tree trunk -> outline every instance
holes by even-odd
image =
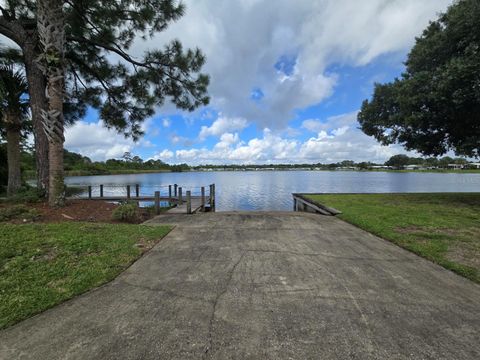
[[[29,86],[29,94],[32,117],[35,144],[37,188],[46,195],[48,191],[49,179],[48,141],[43,127],[42,118],[42,110],[46,111],[48,106],[45,91],[46,85],[44,75],[35,62],[38,52],[37,46],[38,40],[36,36],[28,41],[23,48],[24,60],[27,78]]]
[[[58,114],[55,120],[55,135],[51,136],[49,143],[48,153],[49,157],[49,186],[48,197],[50,206],[63,206],[65,201],[64,171],[63,158],[64,149],[63,148],[64,139],[63,134],[63,127],[64,123],[63,118],[63,93],[64,83],[63,78],[54,80],[49,79],[48,84],[48,93],[50,94],[49,105],[49,111],[58,113]]]
[[[63,158],[64,126],[63,108],[64,92],[64,79],[65,71],[64,67],[65,39],[63,1],[59,0],[39,0],[37,3],[37,25],[39,38],[43,46],[42,54],[38,60],[42,66],[47,80],[47,89],[48,111],[42,113],[43,124],[49,143],[49,186],[48,197],[50,206],[63,206],[65,200]]]
[[[7,196],[9,197],[15,195],[21,186],[20,151],[20,130],[21,126],[19,125],[17,120],[12,117],[12,114],[7,115],[8,119],[6,121],[7,154],[8,170],[8,175]]]

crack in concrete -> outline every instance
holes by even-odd
[[[374,261],[397,262],[403,262],[407,263],[412,262],[415,260],[405,259],[384,259],[374,258],[352,257],[348,257],[332,255],[327,253],[306,253],[284,250],[279,250],[257,249],[243,249],[243,251],[249,252],[272,253],[284,253],[293,255],[304,256],[321,256],[331,258],[347,260],[370,261]]]
[[[246,253],[243,251],[236,263],[232,267],[227,274],[227,280],[225,285],[221,292],[219,292],[213,302],[212,310],[211,315],[209,320],[208,333],[208,341],[203,354],[202,359],[204,359],[209,356],[213,353],[212,348],[213,350],[213,335],[212,337],[213,329],[213,325],[215,318],[216,308],[219,301],[222,296],[226,293],[231,282],[235,271],[238,266],[243,259]]]
[[[161,292],[171,296],[174,297],[182,298],[193,301],[197,301],[209,303],[212,303],[212,301],[207,299],[203,299],[199,297],[192,297],[185,295],[177,293],[173,291],[162,288],[159,288],[151,287],[143,285],[135,284],[129,282],[125,280],[120,280],[122,283],[128,286],[141,289],[146,290],[153,292]]]

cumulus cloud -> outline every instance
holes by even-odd
[[[210,136],[219,136],[225,133],[244,129],[248,124],[247,120],[243,118],[236,117],[232,118],[221,116],[213,122],[211,126],[202,126],[199,135],[199,140],[204,140]]]
[[[358,129],[359,125],[356,118],[358,112],[354,112],[328,118],[317,127],[318,133],[314,136],[302,142],[295,139],[285,138],[266,128],[261,138],[254,138],[246,142],[240,140],[237,133],[226,133],[222,134],[219,141],[212,149],[202,148],[183,149],[175,151],[175,157],[171,159],[176,162],[186,162],[194,164],[215,164],[234,163],[245,164],[268,163],[326,163],[339,162],[343,160],[366,161],[373,161],[381,163],[393,155],[406,152],[399,146],[381,146],[374,139],[367,136]]]
[[[210,92],[214,109],[229,117],[240,117],[257,123],[260,128],[284,129],[296,110],[320,103],[333,94],[337,80],[337,74],[328,71],[330,65],[339,64],[362,67],[381,55],[398,52],[404,52],[413,45],[414,39],[437,13],[446,9],[452,0],[379,0],[359,1],[349,0],[299,1],[279,0],[273,4],[268,0],[254,0],[229,2],[185,0],[187,11],[184,17],[150,41],[135,43],[134,50],[139,54],[149,47],[155,47],[177,37],[188,47],[200,47],[207,56],[207,63],[204,70],[211,76]],[[263,95],[252,98],[251,93]]]
[[[151,159],[155,160],[159,160],[166,161],[171,159],[174,157],[174,153],[171,151],[167,149],[165,149],[151,157]]]
[[[76,152],[89,157],[93,160],[98,160],[100,161],[112,158],[119,158],[126,152],[131,152],[135,144],[133,140],[125,138],[124,136],[111,129],[107,129],[101,121],[90,123],[83,121],[78,121],[72,126],[66,128],[65,133],[65,148],[71,151]]]

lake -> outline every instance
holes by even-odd
[[[66,184],[89,185],[105,184],[105,194],[125,194],[126,190],[122,185],[132,184],[140,184],[142,194],[153,195],[155,190],[160,190],[163,196],[168,194],[168,185],[175,183],[187,190],[191,190],[193,194],[198,194],[201,186],[206,186],[208,192],[208,184],[216,183],[216,211],[247,210],[291,210],[293,205],[291,194],[297,192],[334,193],[374,193],[415,192],[480,192],[480,174],[446,173],[417,173],[338,171],[242,171],[234,172],[214,171],[205,172],[159,173],[121,175],[67,177]],[[98,195],[98,189],[93,188],[93,193]]]

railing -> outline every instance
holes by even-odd
[[[133,184],[123,185],[111,184],[85,185],[69,184],[70,192],[76,192],[67,197],[70,199],[81,199],[111,201],[119,202],[124,201],[137,201],[154,202],[156,215],[160,213],[160,208],[174,206],[177,208],[171,212],[176,213],[185,212],[189,214],[199,211],[215,211],[215,184],[209,185],[208,195],[205,190],[205,186],[185,188],[177,184],[169,185],[145,185]]]

